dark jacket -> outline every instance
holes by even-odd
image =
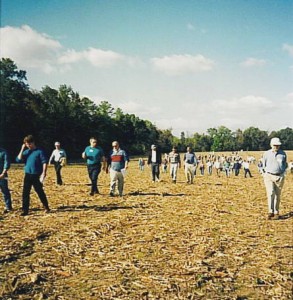
[[[161,164],[162,162],[161,152],[157,149],[156,152],[156,163]],[[152,151],[149,151],[147,164],[151,164],[152,162]]]

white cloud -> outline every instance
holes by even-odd
[[[59,63],[64,64],[68,64],[77,63],[83,60],[86,61],[90,62],[93,66],[100,67],[111,66],[124,59],[124,56],[118,53],[108,50],[103,50],[90,47],[86,50],[82,51],[79,52],[72,49],[68,50],[58,58]]]
[[[175,76],[204,71],[209,71],[213,68],[215,63],[210,59],[206,58],[202,55],[198,55],[194,56],[186,54],[187,55],[177,55],[165,56],[161,58],[151,58],[151,62],[155,70],[165,73],[166,75]]]
[[[293,45],[284,44],[283,46],[283,50],[288,52],[290,56],[292,56],[293,58]]]
[[[119,63],[123,62],[131,66],[136,65],[138,59],[125,56],[116,52],[109,50],[105,50],[89,47],[88,49],[81,51],[77,51],[73,49],[66,49],[57,41],[45,34],[37,32],[27,25],[23,25],[22,27],[12,27],[8,26],[0,29],[1,39],[1,57],[8,57],[15,61],[20,68],[30,69],[31,68],[35,68],[47,73],[54,71],[65,72],[71,69],[71,65],[85,60],[95,67],[109,67]]]
[[[240,64],[244,67],[257,67],[264,66],[266,64],[266,60],[262,59],[258,59],[250,57],[251,58],[248,58],[243,62]]]
[[[138,102],[134,101],[129,101],[125,102],[122,102],[117,105],[117,107],[121,108],[124,113],[127,113],[134,114],[142,118],[147,116],[148,117],[152,115],[160,113],[161,110],[160,109],[158,106],[154,106],[144,105]]]
[[[38,68],[42,70],[46,73],[51,72],[54,68],[56,57],[62,48],[61,44],[47,35],[42,33],[38,33],[30,27],[26,25],[19,28],[7,26],[0,29],[1,41],[1,57],[8,57],[17,62],[21,67],[30,68]]]

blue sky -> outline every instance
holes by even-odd
[[[179,0],[160,1],[126,0],[83,0],[1,0],[1,14],[0,51],[1,57],[11,57],[19,68],[27,71],[28,82],[31,88],[39,90],[46,85],[56,89],[63,84],[69,85],[82,96],[87,96],[98,103],[103,100],[109,101],[115,107],[120,107],[126,113],[133,113],[156,124],[161,129],[172,128],[173,134],[178,135],[183,131],[189,136],[195,132],[204,133],[209,128],[224,125],[232,130],[243,129],[253,126],[269,131],[293,126],[293,0],[195,0],[191,1]]]

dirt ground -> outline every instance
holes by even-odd
[[[109,175],[102,171],[99,178],[100,195],[90,196],[86,165],[67,165],[62,171],[64,186],[56,186],[54,168],[49,166],[45,189],[52,210],[50,214],[45,214],[36,195],[32,192],[30,214],[24,218],[20,216],[23,173],[23,166],[13,165],[9,173],[10,178],[9,185],[12,193],[14,212],[0,215],[0,299],[190,299],[292,299],[293,275],[293,174],[287,174],[281,202],[281,218],[277,220],[267,220],[267,202],[263,180],[255,165],[251,166],[252,178],[244,178],[243,169],[238,177],[233,175],[229,178],[213,175],[196,176],[194,185],[187,185],[182,167],[179,172],[178,183],[172,184],[169,173],[161,175],[161,182],[152,183],[149,168],[139,172],[137,159],[131,161],[125,180],[125,197],[109,198]],[[287,151],[289,159],[293,159],[293,151]],[[251,153],[258,159],[262,153]],[[1,199],[1,211],[4,204]]]

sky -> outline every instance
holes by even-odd
[[[1,0],[0,56],[12,58],[19,69],[26,70],[29,87],[40,92],[45,85],[57,89],[64,84],[71,86],[74,91],[98,103],[106,100],[114,107],[150,121],[160,129],[172,129],[173,134],[179,136],[182,131],[188,137],[196,133],[206,133],[207,129],[225,126],[232,130],[244,130],[252,126],[269,132],[293,126],[293,0],[82,0]]]

